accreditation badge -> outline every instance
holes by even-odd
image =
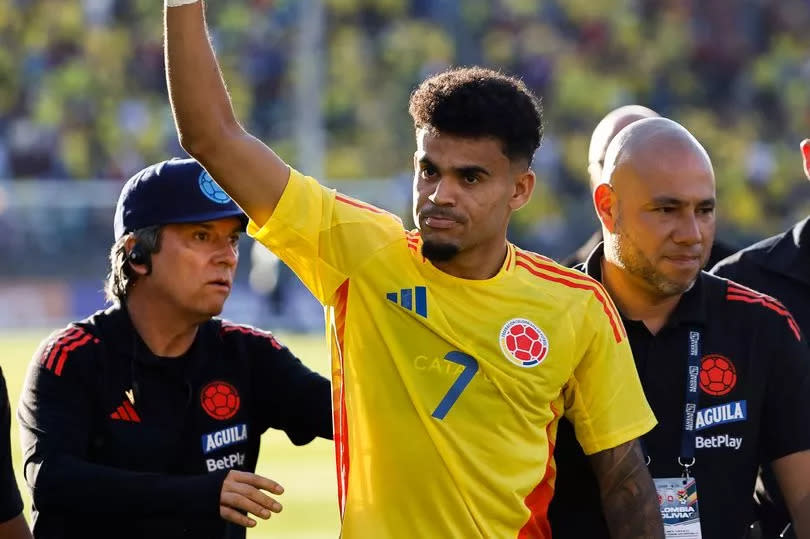
[[[693,477],[679,477],[677,478],[655,478],[654,481],[658,496],[660,509],[663,521],[666,539],[702,539],[699,517],[696,483]]]

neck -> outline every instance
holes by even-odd
[[[460,252],[451,260],[443,262],[431,262],[435,267],[448,274],[459,278],[471,280],[484,280],[494,277],[499,271],[503,265],[507,252],[506,240],[504,238],[497,248],[478,248],[469,252]]]
[[[190,320],[170,307],[164,302],[149,296],[135,287],[130,291],[125,305],[136,331],[152,353],[161,357],[177,357],[183,355],[191,346],[195,338],[199,325],[199,320]]]
[[[618,266],[610,262],[603,257],[601,261],[602,267],[602,282],[617,307],[625,318],[642,322],[652,334],[656,334],[664,326],[680,300],[681,294],[670,296],[663,296],[650,289],[643,280],[635,276]]]

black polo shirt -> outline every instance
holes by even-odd
[[[643,438],[651,460],[649,466],[652,477],[680,477],[683,468],[678,464],[683,424],[689,332],[696,329],[702,333],[702,352],[696,421],[695,462],[691,473],[697,482],[698,502],[703,538],[721,539],[742,537],[748,524],[754,520],[752,496],[758,465],[810,448],[810,352],[791,315],[776,300],[702,271],[694,286],[682,296],[666,325],[654,336],[642,322],[623,319],[644,391],[659,424]],[[556,491],[549,511],[554,538],[609,537],[601,512],[597,483],[568,421],[560,421],[555,456],[557,467]],[[589,275],[601,281],[601,245],[587,261],[585,269]]]
[[[0,368],[0,523],[5,522],[21,514],[23,506],[13,469],[10,441],[10,407],[5,379]]]
[[[167,358],[154,356],[136,332],[125,308],[112,308],[54,333],[42,343],[32,362],[19,407],[25,475],[33,496],[33,531],[37,538],[83,538],[87,537],[231,539],[245,537],[245,528],[225,522],[219,515],[220,492],[225,475],[232,469],[254,472],[262,434],[269,428],[284,430],[294,444],[305,444],[317,436],[332,438],[330,381],[311,371],[268,332],[214,318],[200,325],[192,346],[182,357]]]
[[[768,238],[744,249],[721,261],[712,269],[711,273],[730,279],[777,298],[791,311],[804,335],[810,335],[810,218],[806,218],[784,233]],[[767,536],[776,536],[791,518],[782,500],[772,473],[767,469],[762,478],[763,489],[758,485],[757,499],[760,505],[760,517]]]
[[[783,303],[790,311],[805,334],[810,334],[810,216],[783,233],[764,240],[740,251],[722,260],[712,269],[711,273],[734,281],[774,297]]]

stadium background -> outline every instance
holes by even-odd
[[[714,162],[718,181],[719,237],[739,247],[781,230],[810,213],[810,189],[801,173],[798,142],[810,134],[810,0],[385,0],[209,0],[207,17],[237,111],[245,126],[296,167],[348,193],[380,205],[410,220],[410,174],[413,137],[406,106],[409,92],[425,76],[452,65],[478,63],[519,75],[544,99],[547,136],[533,163],[540,179],[533,203],[517,214],[510,235],[518,244],[555,257],[564,256],[589,236],[595,225],[587,190],[587,146],[591,130],[607,111],[622,104],[641,103],[684,124],[705,144]],[[104,304],[100,291],[112,234],[112,212],[122,181],[146,164],[181,154],[168,108],[162,64],[160,1],[151,0],[0,0],[0,329],[0,358],[15,403],[26,365],[39,339],[70,318],[84,317]],[[309,363],[327,374],[319,308],[290,273],[252,250],[246,238],[237,285],[225,316],[283,332],[288,343]],[[333,458],[328,442],[293,450],[282,436],[271,435],[263,451],[261,469],[287,486],[286,511],[251,536],[335,537],[337,528]]]

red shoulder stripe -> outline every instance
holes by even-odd
[[[64,364],[67,359],[69,353],[77,348],[86,344],[95,338],[89,334],[85,334],[82,338],[73,342],[73,343],[63,347],[54,371],[57,376],[61,376]],[[94,340],[98,343],[98,338]]]
[[[381,214],[385,214],[390,213],[386,211],[371,205],[350,197],[344,195],[336,192],[336,200],[349,205],[363,209],[364,209],[373,213]]]
[[[83,335],[83,330],[78,327],[73,327],[55,337],[45,350],[40,358],[40,364],[49,370],[52,368],[54,359],[58,353],[61,346],[73,340],[78,336]]]
[[[615,320],[621,320],[620,314],[601,283],[589,276],[577,270],[561,267],[555,264],[551,259],[532,253],[535,256],[541,260],[535,260],[524,251],[518,251],[517,254],[525,256],[530,261],[538,268],[570,278],[582,281],[591,286],[595,287],[595,294],[600,300],[606,308],[610,310]],[[626,338],[626,332],[623,324],[618,323],[622,336]]]
[[[728,293],[732,293],[749,296],[747,297],[761,298],[777,306],[784,308],[784,305],[780,301],[773,297],[763,293],[761,293],[733,282],[729,281],[727,291]]]
[[[522,267],[534,275],[543,279],[562,284],[571,288],[581,289],[591,291],[602,305],[604,311],[607,316],[617,343],[621,342],[624,335],[623,327],[618,317],[611,308],[612,304],[607,298],[607,294],[601,286],[590,278],[590,282],[586,281],[585,282],[577,281],[575,276],[569,275],[565,273],[556,271],[555,272],[567,278],[558,277],[542,273],[545,267],[530,259],[523,252],[517,252],[517,257],[516,266]]]
[[[416,254],[418,254],[419,248],[419,244],[420,234],[417,232],[405,231],[406,237],[406,246]]]
[[[744,301],[748,303],[757,303],[773,310],[786,318],[789,326],[798,340],[801,341],[801,334],[798,325],[792,315],[780,301],[773,297],[757,291],[735,282],[728,280],[727,300]],[[750,298],[755,301],[745,301],[742,297]]]
[[[798,341],[801,341],[801,334],[797,324],[790,313],[785,309],[769,301],[762,297],[753,297],[732,292],[730,288],[726,298],[728,301],[738,301],[755,304],[759,304],[778,313],[786,319],[788,324]]]
[[[282,345],[278,341],[271,332],[262,330],[249,326],[245,326],[223,321],[221,327],[224,334],[236,332],[248,335],[258,336],[259,337],[270,340],[271,344],[275,349],[280,350],[282,349]]]
[[[564,268],[555,264],[551,259],[536,253],[531,254],[539,260],[536,260],[526,252],[522,251],[518,253],[527,257],[536,267],[567,277],[583,281],[595,287],[608,299],[609,295],[601,283],[592,277],[574,269]],[[607,305],[617,320],[621,320],[618,310],[612,301],[606,301]],[[627,334],[624,330],[624,326],[620,324],[622,329],[622,333],[626,338]]]
[[[42,355],[40,359],[40,363],[45,369],[50,370],[58,376],[61,376],[62,370],[70,352],[90,342],[99,343],[99,339],[95,337],[84,329],[80,327],[75,327],[67,330],[56,337]]]

